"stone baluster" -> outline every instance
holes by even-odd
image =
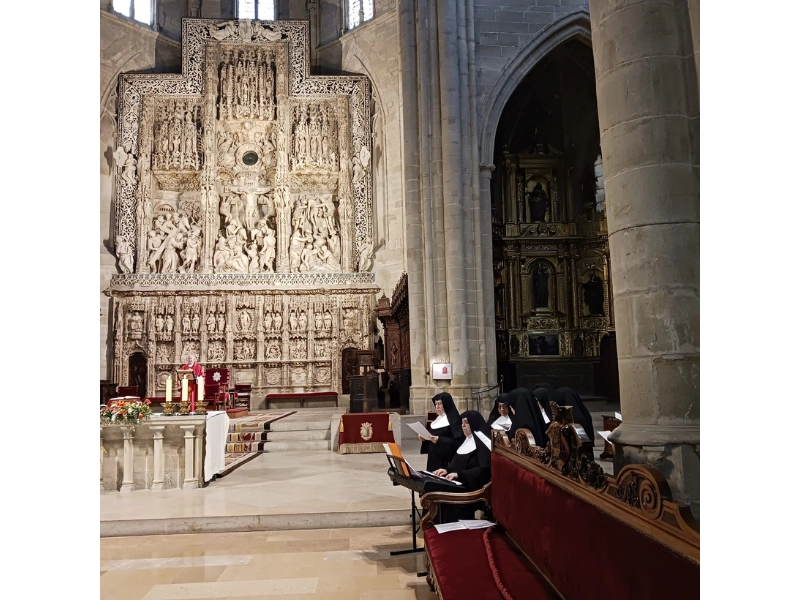
[[[163,442],[165,425],[149,425],[150,430],[153,431],[154,449],[154,473],[151,491],[160,491],[164,490],[164,455]]]
[[[203,427],[197,427],[193,436],[194,440],[194,476],[197,483],[197,487],[203,487],[203,474],[204,470],[203,459]]]
[[[103,435],[103,429],[104,428],[100,427],[100,491],[102,492],[104,491],[103,478],[103,466],[104,458]]]
[[[124,441],[123,444],[123,479],[120,492],[131,492],[135,490],[133,479],[133,454],[134,450],[133,445],[134,428],[131,426],[121,426]]]
[[[184,432],[184,440],[185,444],[184,459],[185,466],[184,475],[183,489],[195,489],[199,486],[195,475],[194,460],[194,425],[181,425],[180,427]]]

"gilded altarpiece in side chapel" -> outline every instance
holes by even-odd
[[[116,162],[116,252],[121,273],[113,277],[109,292],[114,299],[114,381],[127,382],[130,356],[140,352],[147,358],[147,385],[153,397],[164,393],[166,379],[191,351],[205,367],[230,367],[234,383],[251,383],[258,392],[340,391],[342,348],[372,349],[376,287],[371,269],[373,246],[370,86],[365,76],[309,77],[308,22],[184,19],[183,24],[183,72],[179,75],[126,75],[120,76]]]
[[[602,375],[599,371],[602,339],[613,339],[614,320],[606,218],[603,204],[588,204],[576,211],[568,179],[568,163],[557,149],[536,147],[524,155],[504,153],[494,176],[493,252],[495,279],[495,319],[500,373],[512,368],[518,385],[559,382],[584,392],[595,392]],[[602,185],[602,166],[598,158],[598,171]]]

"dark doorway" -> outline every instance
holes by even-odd
[[[603,388],[602,393],[611,400],[619,401],[620,396],[619,381],[618,361],[615,332],[611,332],[602,338],[600,344],[600,361],[602,376]]]
[[[358,349],[354,348],[345,348],[342,352],[341,364],[342,374],[342,394],[350,394],[350,377],[354,375],[358,375],[359,371],[357,360]]]
[[[147,360],[144,354],[140,352],[136,352],[129,357],[129,375],[128,386],[137,387],[139,398],[147,398]]]

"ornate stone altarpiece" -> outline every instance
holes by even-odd
[[[182,75],[125,74],[120,77],[116,161],[116,251],[121,274],[113,276],[108,292],[114,299],[115,325],[113,380],[128,381],[128,358],[139,351],[147,357],[149,390],[163,391],[166,378],[191,350],[205,366],[230,366],[235,381],[252,383],[260,391],[300,392],[341,388],[341,351],[345,348],[372,349],[376,286],[370,270],[373,258],[370,87],[366,76],[309,76],[309,29],[306,21],[272,21],[183,19]]]

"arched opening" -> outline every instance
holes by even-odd
[[[496,166],[491,185],[498,371],[507,383],[528,387],[557,380],[585,395],[599,395],[604,387],[600,364],[600,340],[613,329],[605,302],[608,277],[608,237],[604,207],[595,200],[598,190],[596,162],[600,152],[599,131],[592,50],[578,35],[564,35],[561,42],[548,50],[519,82],[500,114],[494,139],[493,162]]]
[[[139,398],[147,398],[147,359],[144,353],[140,352],[135,352],[129,357],[128,364],[128,386],[137,388]]]

